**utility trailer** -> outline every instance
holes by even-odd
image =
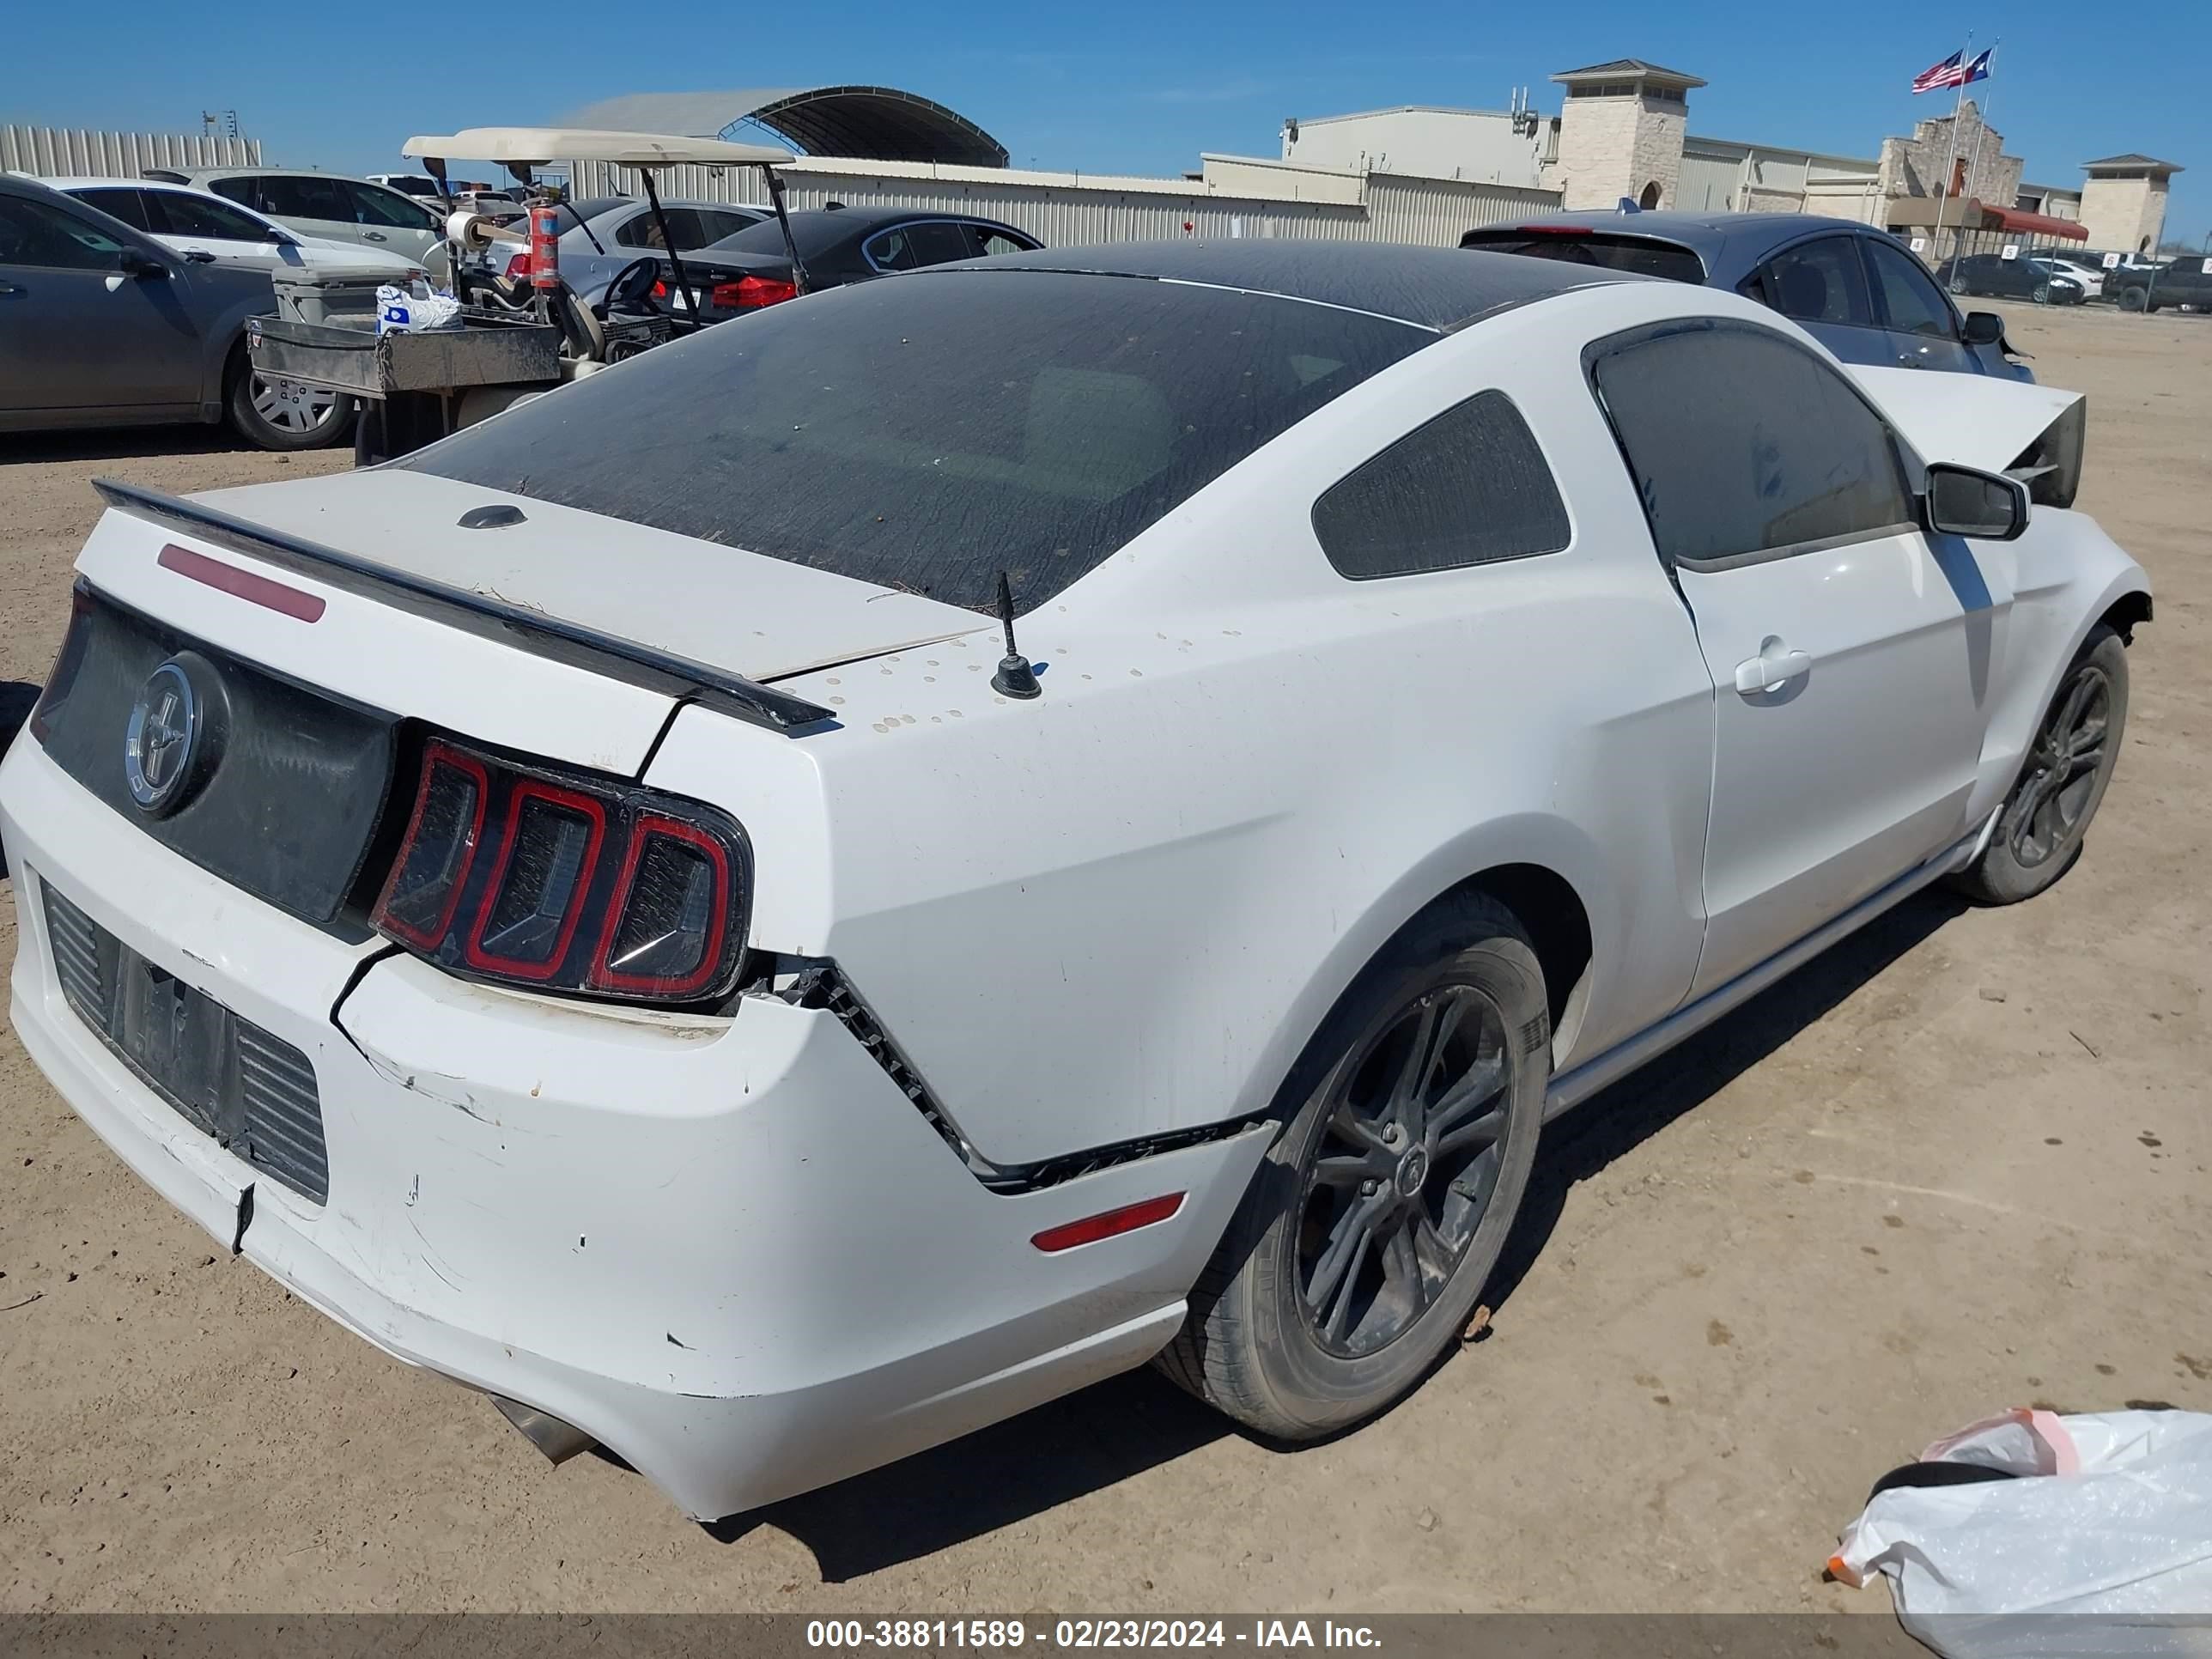
[[[660,204],[655,174],[662,167],[680,165],[760,167],[803,292],[805,273],[790,233],[777,165],[788,158],[778,149],[710,139],[614,131],[493,127],[410,139],[402,152],[420,160],[449,207],[455,206],[446,180],[448,158],[497,161],[532,193],[532,208],[550,208],[555,193],[536,185],[535,170],[554,161],[596,161],[637,168],[685,307],[681,314],[657,307],[647,296],[661,270],[657,258],[642,258],[611,283],[604,305],[587,305],[558,277],[556,243],[534,236],[530,295],[519,304],[500,284],[468,274],[465,255],[502,232],[494,217],[453,208],[446,224],[461,318],[458,326],[377,333],[373,315],[353,326],[280,315],[256,319],[249,327],[248,348],[258,371],[345,392],[362,401],[356,439],[356,461],[364,465],[406,453],[511,406],[704,325]]]

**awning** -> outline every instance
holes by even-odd
[[[2087,236],[2087,228],[2078,222],[2025,210],[1984,205],[1985,228],[2026,234],[2033,236],[2086,242]]]

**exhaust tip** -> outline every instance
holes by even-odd
[[[561,1419],[518,1401],[495,1394],[489,1396],[508,1421],[556,1466],[592,1449],[598,1443],[593,1437]]]

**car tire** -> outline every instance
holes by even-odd
[[[1971,291],[1967,282],[1962,276],[1954,274],[1947,282],[1948,289],[1953,295],[1967,295]]]
[[[1983,903],[2005,905],[2036,896],[2055,883],[2078,857],[2089,825],[2109,785],[2124,738],[2129,698],[2129,678],[2124,643],[2115,629],[2100,624],[2076,653],[2041,722],[2020,777],[2002,805],[1989,846],[1976,862],[1953,879],[1955,888]]]
[[[352,433],[358,414],[357,401],[344,395],[259,377],[242,351],[233,362],[227,386],[226,405],[230,423],[240,436],[261,450],[295,452],[325,447],[342,441]]]
[[[2148,307],[2148,297],[2145,290],[2138,287],[2130,287],[2122,289],[2118,297],[2119,309],[2131,313],[2143,313]]]
[[[2033,289],[2031,296],[2034,303],[2047,306],[2052,303],[2054,299],[2054,290],[2049,283],[2037,284]]]
[[[1529,936],[1509,909],[1485,895],[1443,901],[1407,927],[1340,998],[1278,1095],[1282,1127],[1192,1294],[1186,1324],[1157,1363],[1175,1382],[1255,1431],[1287,1442],[1323,1437],[1381,1413],[1416,1387],[1461,1336],[1510,1232],[1534,1162],[1549,1076],[1550,1021],[1543,973]]]

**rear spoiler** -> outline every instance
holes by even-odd
[[[468,632],[760,725],[789,732],[836,719],[830,708],[723,670],[478,593],[422,578],[241,519],[208,506],[108,479],[94,479],[94,488],[111,507],[143,520],[167,526],[320,581]]]

